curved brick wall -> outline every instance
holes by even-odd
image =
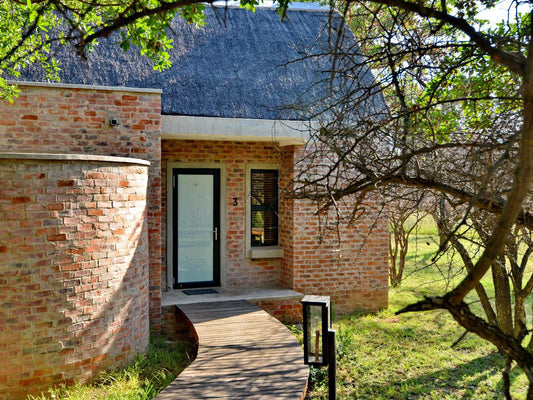
[[[120,367],[131,361],[137,353],[147,351],[149,336],[148,306],[149,302],[148,239],[146,216],[146,203],[148,163],[140,160],[82,155],[30,155],[0,154],[0,398],[12,399],[23,398],[25,394],[37,392],[53,384],[87,379],[98,369]]]

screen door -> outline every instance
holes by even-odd
[[[215,169],[174,169],[173,185],[174,195],[174,264],[175,288],[211,286],[216,286],[220,284],[220,247],[219,243],[220,201],[220,171]]]

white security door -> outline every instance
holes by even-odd
[[[220,284],[219,261],[220,257],[219,234],[220,175],[219,170],[209,169],[174,169],[174,176],[174,234],[174,275],[176,279],[175,288],[190,287],[215,286]]]

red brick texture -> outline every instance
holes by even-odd
[[[225,224],[223,228],[226,240],[224,282],[227,287],[259,287],[283,285],[305,294],[330,295],[337,311],[374,310],[387,306],[388,258],[388,222],[374,213],[372,202],[353,226],[340,225],[340,243],[335,235],[322,235],[313,203],[283,197],[280,202],[280,241],[284,257],[254,260],[245,255],[246,207],[246,169],[249,164],[280,165],[281,188],[289,186],[294,175],[292,168],[302,150],[296,146],[280,147],[272,143],[219,141],[161,140],[161,101],[159,92],[22,84],[21,94],[14,103],[0,102],[0,152],[52,153],[128,157],[150,161],[150,166],[84,161],[1,161],[0,171],[0,397],[16,387],[21,391],[34,390],[47,384],[86,378],[97,368],[124,365],[135,353],[146,349],[148,322],[155,331],[161,330],[161,289],[166,287],[166,212],[166,162],[219,164],[225,166]],[[283,321],[301,314],[299,300],[257,303]],[[111,126],[110,119],[116,120],[119,125]]]
[[[301,300],[303,296],[298,297],[284,298],[279,298],[264,300],[251,300],[250,302],[256,305],[283,323],[288,324],[292,324],[302,322],[303,314]]]
[[[317,214],[317,205],[305,200],[294,200],[285,196],[281,210],[285,225],[280,233],[283,241],[284,256],[282,264],[281,280],[282,284],[301,293],[330,296],[336,312],[341,313],[351,312],[355,310],[374,311],[388,307],[388,246],[389,234],[387,217],[380,211],[379,203],[368,200],[364,209],[360,211],[357,219],[351,224],[347,224],[349,214],[352,210],[350,200],[345,200],[346,206],[341,208],[347,215],[341,215],[339,226],[334,230],[325,229],[324,223]],[[285,171],[292,170],[307,149],[286,147],[283,153],[283,167]],[[285,172],[281,186],[291,189],[290,179],[294,178],[294,173]],[[329,220],[337,221],[337,215],[329,215]]]
[[[149,337],[148,294],[149,276],[148,226],[146,222],[148,169],[145,165],[99,161],[84,161],[8,159],[0,157],[0,299],[0,399],[18,399],[45,389],[50,385],[88,379],[97,370],[120,367],[132,361],[137,353],[147,351]]]
[[[226,217],[226,283],[227,287],[255,287],[279,285],[281,259],[272,259],[252,260],[245,257],[245,225],[246,221],[245,176],[247,163],[259,163],[280,165],[280,153],[275,145],[255,142],[205,141],[192,141],[162,140],[163,198],[163,213],[166,213],[166,162],[215,163],[224,164],[226,169],[226,182],[222,182],[226,189],[226,197],[223,201],[225,205]],[[163,222],[163,237],[166,238],[166,224]],[[237,207],[233,204],[237,198]]]
[[[285,196],[280,203],[280,241],[284,257],[276,259],[252,260],[245,256],[245,184],[245,173],[247,164],[252,163],[278,164],[281,168],[280,188],[289,189],[294,176],[293,167],[301,152],[300,147],[290,146],[280,148],[270,143],[162,140],[163,179],[165,183],[166,162],[201,163],[218,163],[226,167],[226,196],[224,200],[226,205],[226,281],[228,287],[254,287],[274,285],[282,285],[305,294],[330,295],[337,311],[341,313],[356,310],[374,311],[387,306],[388,294],[388,220],[373,210],[373,204],[368,201],[366,210],[353,225],[341,224],[339,228],[339,237],[335,234],[324,235],[315,207],[311,202],[291,199]],[[285,314],[292,315],[290,310],[278,311],[275,305],[269,305],[273,314],[281,317]],[[163,192],[163,209],[166,210],[166,188]],[[234,207],[234,197],[239,205]]]
[[[30,85],[19,85],[22,94],[12,104],[6,101],[0,102],[0,151],[19,152],[85,154],[130,157],[138,158],[150,161],[148,197],[148,217],[150,272],[150,321],[153,329],[159,330],[161,322],[161,177],[160,165],[161,149],[161,106],[160,93],[156,92],[77,88],[73,86]],[[118,125],[112,127],[109,123],[110,118],[118,121]],[[68,177],[61,184],[67,186],[71,184]]]

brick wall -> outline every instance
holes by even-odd
[[[283,284],[304,294],[323,295],[330,296],[337,312],[342,313],[358,310],[374,311],[388,306],[388,243],[389,237],[388,220],[377,199],[366,200],[366,206],[359,211],[353,223],[348,224],[355,200],[347,198],[339,202],[340,222],[336,227],[337,216],[335,210],[327,214],[317,215],[317,205],[307,200],[296,200],[285,197],[282,217],[288,221],[287,230],[282,232],[284,243],[284,256],[281,275]],[[284,169],[290,169],[311,150],[302,148],[284,148],[283,165]],[[290,177],[296,176],[295,172],[286,174],[284,185],[291,190]],[[296,171],[302,172],[297,166]]]
[[[161,239],[166,237],[166,227],[160,219],[166,212],[166,171],[166,162],[224,164],[226,172],[225,190],[226,254],[226,286],[231,287],[256,287],[282,284],[306,294],[322,294],[331,296],[339,311],[349,311],[357,308],[373,310],[385,306],[387,301],[387,221],[367,211],[354,226],[341,226],[341,242],[331,236],[318,237],[320,224],[313,205],[305,201],[282,198],[280,213],[280,234],[284,255],[281,259],[251,260],[245,256],[245,186],[246,163],[278,164],[282,166],[281,180],[283,189],[291,182],[290,170],[300,149],[293,146],[278,148],[275,144],[247,142],[161,140],[160,92],[134,91],[43,84],[39,85],[21,85],[22,93],[14,103],[0,102],[0,152],[57,153],[133,157],[151,161],[148,169],[145,218],[141,230],[148,234],[148,244],[141,240],[134,257],[149,258],[149,284],[137,290],[148,290],[150,323],[156,331],[161,328],[161,290],[166,274],[162,267],[165,255]],[[11,265],[0,279],[3,289],[18,283],[34,297],[30,300],[20,297],[7,298],[8,291],[0,291],[2,305],[0,331],[8,339],[0,341],[1,362],[18,355],[25,365],[11,363],[0,376],[0,385],[17,381],[20,386],[36,387],[45,382],[70,381],[74,376],[85,377],[98,366],[119,365],[144,346],[146,338],[142,304],[99,306],[115,299],[111,293],[93,292],[101,279],[113,293],[128,292],[141,273],[114,269],[114,264],[125,266],[124,255],[117,255],[119,261],[106,265],[108,273],[118,278],[93,278],[84,264],[72,262],[85,247],[91,250],[91,260],[100,260],[102,253],[109,253],[107,233],[99,233],[100,222],[91,227],[75,217],[64,215],[53,226],[40,226],[35,220],[50,220],[52,211],[58,216],[67,210],[85,210],[68,200],[49,199],[45,210],[39,210],[34,196],[44,182],[48,182],[58,191],[75,189],[71,194],[90,196],[97,193],[83,193],[86,183],[91,190],[103,189],[102,196],[108,191],[107,179],[81,174],[75,180],[64,174],[70,167],[50,177],[37,169],[50,162],[38,162],[26,173],[29,183],[20,183],[23,192],[10,192],[9,179],[3,181],[9,201],[0,196],[1,223],[8,224],[3,230],[10,231],[18,217],[15,231],[22,235],[33,234],[41,241],[35,264],[27,265],[24,260]],[[112,324],[113,339],[106,339],[105,328],[91,322],[91,315],[106,321],[114,314],[117,321],[125,321],[129,315],[140,317],[123,325]],[[108,200],[100,199],[85,218],[106,218],[110,209]],[[60,289],[42,289],[47,280],[35,282],[36,277],[52,276],[52,272],[61,273]],[[56,329],[54,334],[72,336],[61,341],[55,336],[38,339],[28,336],[45,327]],[[278,305],[263,304],[274,313],[290,314],[301,306],[290,303],[285,310],[277,309]],[[57,256],[52,267],[46,265],[50,258],[46,252],[64,249],[65,259]],[[13,260],[12,248],[0,242],[0,253],[4,260]],[[68,303],[66,307],[47,308],[43,303],[49,300]],[[79,226],[102,235],[82,243],[90,233],[77,230]],[[31,243],[16,249],[18,254],[23,251],[37,251]],[[87,169],[111,176],[115,171],[98,171],[99,163]],[[50,362],[46,358],[58,351],[63,359]],[[43,323],[43,315],[52,318],[62,313],[64,318]],[[47,368],[26,370],[24,366],[47,365]],[[4,163],[0,172],[9,171],[10,163]],[[116,127],[109,124],[110,119],[118,121]],[[121,185],[119,179],[117,189],[131,189]],[[131,250],[133,242],[124,245]],[[61,364],[70,368],[58,369]],[[102,220],[102,229],[108,221]]]
[[[280,186],[281,192],[279,212],[280,212],[280,218],[285,222],[280,226],[279,233],[280,242],[283,244],[283,257],[281,263],[280,280],[281,284],[289,288],[293,288],[294,284],[294,263],[295,257],[294,250],[294,232],[295,228],[294,221],[294,210],[295,200],[287,195],[293,190],[294,168],[295,156],[298,151],[298,147],[294,146],[288,146],[283,148],[281,159],[281,167],[283,172],[280,178]]]
[[[88,161],[78,157],[31,159],[27,156],[17,158],[0,157],[0,399],[18,399],[45,389],[52,384],[88,379],[97,370],[120,367],[133,360],[136,354],[147,350],[149,334],[148,299],[148,226],[146,222],[148,171],[147,165],[96,160]]]
[[[253,163],[280,164],[280,155],[279,150],[274,144],[249,142],[211,141],[194,141],[162,140],[163,194],[163,212],[166,213],[166,162],[218,163],[225,165],[226,171],[226,182],[221,182],[226,188],[226,198],[223,200],[226,212],[226,286],[231,287],[253,287],[279,285],[280,259],[272,259],[252,260],[245,257],[245,225],[246,221],[245,176],[247,163]],[[166,223],[164,229],[163,237],[166,237]],[[237,198],[237,207],[233,204]]]
[[[333,230],[324,229],[323,223],[315,214],[316,206],[299,201],[295,208],[293,250],[293,289],[306,294],[329,295],[337,312],[341,313],[350,312],[355,310],[370,311],[386,308],[388,300],[388,220],[373,210],[371,205],[367,205],[364,212],[354,224],[350,226],[345,220]]]
[[[277,298],[265,300],[251,300],[250,302],[256,305],[280,321],[285,324],[293,324],[302,322],[303,314],[301,300],[304,296],[297,296],[299,297],[281,298]]]
[[[203,163],[220,163],[226,167],[226,196],[225,200],[226,220],[226,274],[228,287],[251,287],[273,285],[282,285],[305,294],[330,295],[338,312],[346,312],[357,310],[376,310],[387,306],[388,292],[388,222],[384,215],[374,211],[372,202],[367,202],[368,206],[353,225],[341,224],[338,233],[332,230],[326,235],[321,229],[323,225],[316,213],[316,206],[309,201],[292,199],[285,195],[280,199],[280,242],[283,249],[283,257],[279,259],[251,260],[245,256],[245,172],[247,163],[267,163],[278,164],[281,168],[280,187],[290,193],[294,176],[293,166],[304,151],[295,145],[279,148],[269,143],[162,140],[163,182],[166,182],[166,162]],[[283,312],[279,307],[280,303],[270,305],[265,303],[265,308],[271,308],[272,313],[280,317],[301,311],[301,306],[290,303]],[[166,210],[166,187],[163,191],[163,209]],[[233,206],[234,198],[238,200],[238,206]]]
[[[148,199],[148,221],[150,257],[150,316],[152,327],[156,330],[160,329],[161,317],[161,204],[160,152],[161,136],[160,93],[156,91],[131,91],[115,89],[76,87],[75,85],[32,84],[18,86],[22,93],[12,104],[6,101],[0,102],[0,151],[83,154],[134,157],[150,161]],[[118,126],[112,126],[108,123],[111,118],[118,122]]]

